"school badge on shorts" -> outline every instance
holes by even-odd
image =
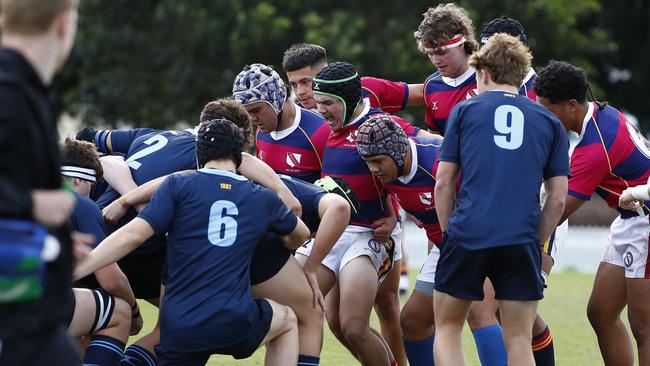
[[[633,262],[633,257],[632,253],[628,251],[628,252],[625,253],[624,258],[624,264],[626,268],[632,267],[631,266]]]

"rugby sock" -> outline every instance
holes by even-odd
[[[430,366],[434,365],[433,350],[434,336],[432,335],[431,337],[421,341],[410,341],[403,339],[404,348],[410,365],[413,366]]]
[[[297,366],[318,366],[320,361],[319,357],[309,356],[303,355],[299,355]]]
[[[111,337],[100,335],[94,335],[91,340],[86,349],[83,362],[84,365],[88,364],[93,365],[119,365],[122,358],[125,345],[123,342]]]
[[[534,337],[533,336],[532,345],[533,353],[536,365],[545,366],[554,366],[554,350],[553,339],[548,326],[547,326],[542,333]]]
[[[156,356],[144,348],[135,344],[133,344],[126,348],[120,365],[125,366],[156,366],[158,362]]]
[[[474,330],[473,333],[480,361],[482,366],[502,366],[507,364],[507,354],[503,339],[502,328],[497,324]]]

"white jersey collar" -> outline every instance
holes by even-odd
[[[585,133],[588,122],[592,119],[594,110],[594,103],[590,102],[589,101],[587,112],[584,118],[581,131],[579,135],[579,139],[577,140],[581,141]]]
[[[467,80],[473,75],[474,75],[476,71],[473,67],[469,67],[463,74],[455,78],[451,78],[443,76],[442,77],[442,81],[446,84],[453,87],[457,87],[458,86]]]
[[[409,175],[396,178],[403,184],[408,184],[413,178],[415,175],[417,171],[418,160],[417,149],[414,141],[410,139],[408,139],[411,151],[412,160],[411,163]]]
[[[282,139],[288,136],[295,131],[298,127],[301,120],[301,108],[295,103],[292,100],[291,102],[293,105],[295,112],[294,119],[291,126],[286,129],[279,131],[271,131],[269,134],[271,138],[277,141]]]

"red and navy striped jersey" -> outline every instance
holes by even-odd
[[[383,111],[389,113],[395,113],[404,109],[408,101],[409,93],[408,84],[404,82],[395,82],[383,79],[371,77],[361,77],[362,92],[362,96],[369,99],[372,107],[381,109]]]
[[[519,95],[526,96],[535,102],[537,99],[537,95],[533,87],[534,82],[537,78],[537,75],[533,69],[531,68],[527,74],[524,78],[523,83],[519,90]]]
[[[380,180],[370,172],[365,162],[358,153],[356,146],[356,136],[359,126],[370,117],[377,114],[385,114],[380,109],[371,108],[368,100],[364,99],[365,108],[360,116],[338,130],[331,132],[324,150],[322,175],[336,176],[344,179],[355,193],[361,204],[360,210],[352,219],[351,225],[371,227],[374,221],[386,216],[386,193]],[[419,130],[398,117],[393,116],[394,120],[401,125],[407,135],[415,136]]]
[[[413,138],[409,141],[411,149],[412,159],[409,175],[401,177],[390,183],[384,185],[387,191],[395,195],[404,210],[422,222],[428,238],[432,242],[438,244],[442,243],[442,232],[438,220],[435,208],[434,195],[435,179],[438,163],[437,157],[442,142],[441,138],[428,139],[418,138]]]
[[[424,84],[424,95],[426,108],[425,117],[425,123],[430,130],[437,131],[444,136],[448,117],[451,111],[456,104],[469,98],[474,96],[478,93],[476,89],[475,70],[470,67],[465,73],[456,78],[450,78],[442,76],[441,72],[436,72],[428,77]]]
[[[258,129],[256,137],[256,155],[273,169],[277,174],[283,174],[312,183],[320,178],[323,153],[327,139],[331,130],[329,126],[319,114],[294,105],[296,113],[292,126],[285,130],[268,133],[263,133]]]
[[[589,200],[594,191],[604,198],[610,207],[618,209],[624,217],[635,216],[635,213],[618,207],[619,196],[625,188],[645,184],[650,176],[650,144],[624,116],[621,112],[610,106],[601,109],[594,103],[589,103],[589,107],[584,121],[579,141],[572,153],[570,161],[571,175],[569,182],[569,194],[579,199]],[[650,206],[650,202],[646,201],[646,207]]]

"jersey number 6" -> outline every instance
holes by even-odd
[[[220,200],[213,203],[211,207],[208,228],[208,239],[214,246],[227,247],[233,245],[237,237],[237,221],[232,217],[227,215],[238,216],[238,208],[233,202],[225,200]]]

